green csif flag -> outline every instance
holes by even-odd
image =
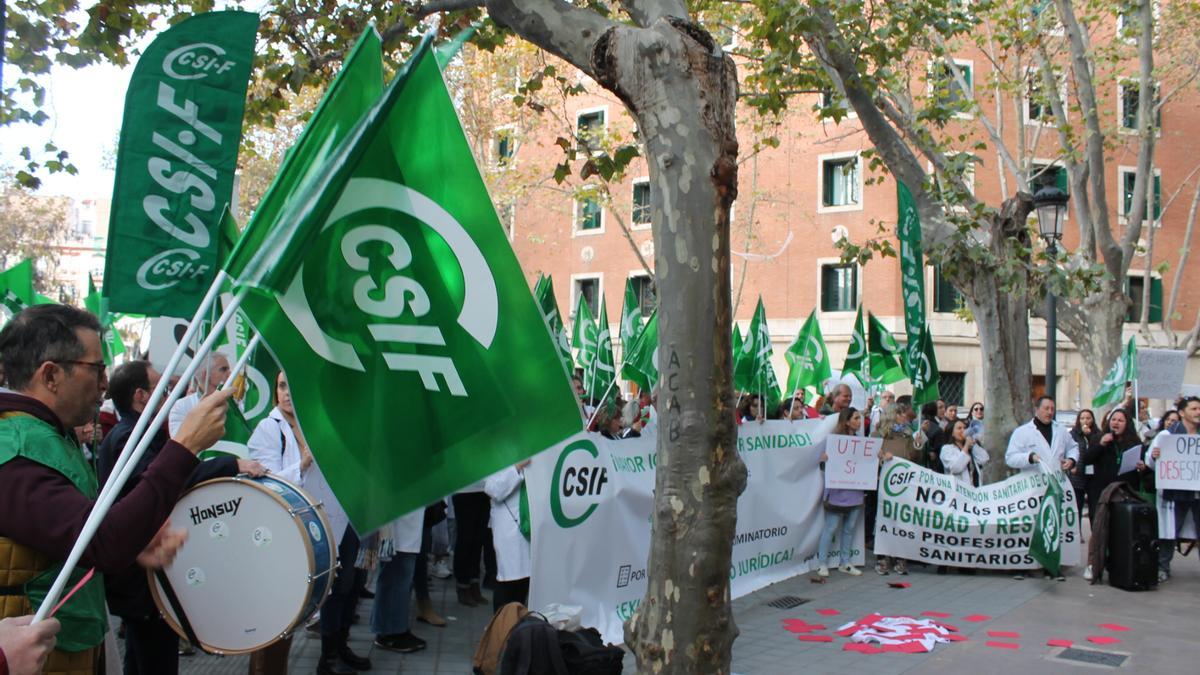
[[[902,351],[889,330],[872,314],[868,312],[868,335],[869,371],[872,382],[881,385],[890,384],[907,379],[907,375],[901,363],[900,358]]]
[[[32,260],[27,259],[0,273],[0,326],[4,325],[12,317],[27,307],[40,303],[36,302],[37,295],[34,289],[34,273]]]
[[[589,305],[584,294],[580,292],[572,329],[572,340],[579,364],[583,371],[584,385],[585,391],[590,396],[589,380],[597,357],[598,343],[598,330]]]
[[[287,372],[296,415],[323,473],[358,531],[365,533],[525,458],[578,431],[578,410],[557,353],[489,197],[426,37],[377,101],[317,169],[298,161],[293,168],[309,177],[278,218],[301,242],[284,242],[261,257],[250,253],[243,282],[254,288],[243,308]],[[311,137],[318,147],[336,140]],[[297,179],[280,175],[283,184]]]
[[[853,375],[865,386],[870,386],[871,378],[870,379],[869,356],[863,318],[862,307],[860,306],[857,313],[849,346],[842,370],[842,376]]]
[[[765,316],[765,308],[760,297],[750,324],[748,333],[743,344],[743,359],[735,365],[735,383],[740,375],[745,385],[745,393],[760,394],[765,398],[768,408],[774,408],[781,401],[778,381],[771,362],[772,350],[769,328]]]
[[[784,354],[785,358],[789,365],[786,393],[790,395],[802,389],[820,390],[832,374],[829,356],[814,309],[803,324],[796,339]]]
[[[1098,408],[1120,402],[1124,399],[1126,383],[1131,382],[1137,379],[1137,350],[1135,340],[1132,336],[1121,354],[1110,369],[1093,397],[1092,406]]]
[[[910,345],[906,354],[906,369],[914,390],[913,397],[914,408],[929,402],[935,401],[941,397],[939,386],[939,373],[934,353],[932,338],[926,326],[921,332],[917,340],[915,349]]]
[[[625,350],[621,373],[624,378],[637,384],[640,390],[652,390],[659,379],[659,372],[657,366],[657,310],[655,310],[632,344]]]
[[[534,296],[545,320],[562,362],[565,372],[569,375],[573,373],[573,362],[571,354],[571,348],[557,304],[554,292],[552,278],[548,276],[539,275],[534,291]]]
[[[731,363],[734,373],[734,388],[736,392],[742,392],[746,391],[745,384],[739,377],[739,373],[749,370],[738,366],[745,357],[743,353],[745,348],[745,342],[738,325],[735,321],[732,328],[731,343],[732,358]]]
[[[158,316],[191,317],[211,284],[218,268],[218,228],[222,211],[232,198],[246,92],[252,66],[259,15],[241,11],[217,11],[193,15],[159,35],[140,57],[127,91],[117,159],[103,287],[112,311]]]
[[[1046,489],[1037,515],[1029,551],[1031,556],[1053,576],[1060,576],[1062,527],[1063,511],[1062,505],[1064,496],[1063,491],[1056,477],[1048,471],[1040,475],[1045,477],[1047,482]]]
[[[898,212],[897,233],[900,245],[901,287],[905,310],[906,345],[902,362],[914,389],[914,406],[938,399],[938,372],[932,340],[927,328],[924,299],[923,257],[920,220],[912,194],[902,182],[897,179],[897,198]]]
[[[636,340],[643,328],[640,305],[633,283],[633,278],[627,279],[621,315],[620,336],[623,351],[628,349]]]
[[[96,316],[102,327],[102,353],[104,361],[109,367],[113,366],[116,356],[124,354],[126,350],[119,333],[114,326],[115,318],[108,310],[108,301],[95,287],[93,279],[89,273],[88,281],[89,285],[89,292],[85,300],[85,306],[87,310]]]
[[[597,351],[590,370],[585,369],[585,386],[590,397],[596,401],[600,401],[607,393],[609,386],[613,384],[615,377],[615,363],[606,305],[606,299],[601,296],[601,309],[597,329]]]

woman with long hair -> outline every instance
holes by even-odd
[[[940,449],[940,459],[947,473],[960,483],[976,487],[982,484],[981,468],[989,461],[989,454],[975,438],[967,435],[968,422],[958,418],[950,424],[948,442]]]
[[[981,439],[984,433],[984,404],[981,402],[975,402],[971,406],[967,420],[967,436],[978,439]]]
[[[1089,447],[1087,453],[1081,452],[1081,458],[1095,469],[1089,477],[1086,493],[1090,518],[1093,518],[1101,494],[1110,484],[1119,480],[1128,482],[1135,490],[1140,482],[1140,475],[1145,469],[1120,473],[1123,455],[1125,451],[1142,444],[1129,411],[1125,408],[1119,407],[1111,411],[1099,442]],[[1145,448],[1142,453],[1144,459]]]
[[[846,574],[857,576],[862,574],[861,570],[849,564],[855,528],[859,515],[863,510],[864,492],[861,490],[825,488],[823,497],[824,521],[822,533],[819,541],[818,562],[818,575],[826,578],[829,574],[827,563],[834,533],[839,531],[839,569]],[[861,412],[851,406],[839,413],[838,420],[833,433],[839,435],[856,436],[863,423]],[[825,471],[825,463],[828,459],[828,452],[821,454],[821,471]]]
[[[762,397],[758,394],[751,393],[744,396],[737,408],[738,413],[737,418],[738,424],[757,420],[761,422],[766,419],[766,413],[762,406]]]
[[[1092,410],[1083,408],[1078,414],[1074,425],[1071,431],[1072,438],[1076,443],[1080,451],[1081,459],[1087,455],[1088,449],[1099,444],[1103,435]],[[1082,504],[1080,497],[1088,494],[1087,487],[1090,475],[1094,472],[1094,468],[1082,461],[1074,467],[1068,475],[1076,496],[1076,504]],[[1093,514],[1089,511],[1089,521],[1093,518]]]

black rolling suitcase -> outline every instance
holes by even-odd
[[[1157,537],[1157,519],[1155,507],[1143,502],[1120,502],[1110,504],[1111,511],[1107,558],[1110,585],[1129,591],[1149,590],[1157,585],[1158,550]]]

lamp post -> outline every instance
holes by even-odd
[[[1048,254],[1052,262],[1056,261],[1058,243],[1062,235],[1062,224],[1065,217],[1069,195],[1054,185],[1048,183],[1041,186],[1034,195],[1033,199],[1040,236],[1046,241]],[[1057,335],[1056,297],[1051,290],[1048,295],[1046,350],[1046,373],[1045,377],[1046,395],[1056,399],[1056,374],[1057,370],[1056,357]]]

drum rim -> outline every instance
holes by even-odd
[[[305,619],[320,610],[328,596],[332,583],[326,589],[314,608],[304,616],[295,616],[290,624],[291,628],[273,636],[270,640],[252,648],[242,649],[226,649],[218,648],[201,640],[197,647],[210,654],[221,655],[239,655],[250,654],[270,646],[290,636]],[[330,567],[325,573],[331,575],[335,574],[338,566],[336,536],[332,534],[332,526],[326,514],[324,503],[318,501],[302,488],[280,477],[269,474],[263,477],[279,482],[297,491],[316,507],[311,510],[320,520],[324,527],[331,552]],[[230,477],[218,477],[198,483],[182,493],[176,503],[195,490],[214,483],[233,482],[247,484],[267,494],[290,512],[293,507],[279,493],[264,486],[258,479],[244,474]],[[167,611],[169,607],[160,594],[158,581],[155,576],[155,570],[147,569],[146,573],[152,597],[163,621],[182,639],[189,640],[173,613]],[[312,588],[321,570],[316,570],[315,552],[310,547],[305,549],[310,569],[315,570],[308,583]],[[290,514],[291,519],[304,537],[312,538],[299,514]]]

